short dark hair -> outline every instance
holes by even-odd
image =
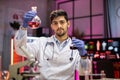
[[[51,23],[53,19],[59,16],[65,16],[63,17],[67,20],[65,21],[68,21],[68,17],[67,12],[61,9],[57,10],[55,10],[51,12],[50,17]]]

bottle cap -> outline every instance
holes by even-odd
[[[37,12],[37,6],[32,6],[31,9],[32,11]]]

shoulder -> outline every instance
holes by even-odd
[[[38,44],[42,44],[43,42],[43,44],[47,42],[48,37],[29,37],[27,42],[30,42]],[[32,40],[32,41],[31,42],[31,40]]]
[[[40,43],[47,42],[49,38],[50,37],[40,37],[39,36],[38,41],[42,42]]]

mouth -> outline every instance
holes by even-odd
[[[57,30],[57,35],[62,36],[64,33],[64,29],[60,28]]]
[[[63,31],[63,29],[58,29],[57,31],[58,33],[62,33]]]
[[[62,31],[63,29],[62,28],[58,28],[57,31]]]

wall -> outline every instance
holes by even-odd
[[[2,62],[2,56],[1,58],[3,51],[3,44],[4,32],[4,17],[3,17],[5,13],[4,14],[4,9],[3,5],[0,5],[0,70],[1,72]]]
[[[71,24],[71,26],[69,28],[68,33],[70,36],[74,36],[78,38],[90,39],[95,38],[104,38],[105,33],[104,32],[104,10],[103,6],[104,8],[103,1],[105,0],[96,0],[98,1],[94,0],[56,0],[56,4],[58,9],[62,9],[66,11],[67,11],[69,20],[70,20]]]
[[[110,23],[111,33],[111,37],[120,37],[120,30],[119,32],[120,28],[120,12],[118,16],[118,10],[120,7],[120,0],[108,0],[109,2],[109,9],[110,15],[109,13],[110,17]]]
[[[47,0],[0,0],[0,44],[1,42],[0,49],[0,55],[2,55],[2,68],[3,70],[7,70],[10,63],[10,41],[13,30],[12,29],[9,25],[9,20],[10,22],[9,18],[10,14],[9,16],[10,10],[21,10],[25,12],[31,9],[29,8],[34,5],[36,5],[38,8],[38,17],[39,15],[42,21],[41,27],[42,26],[46,26],[48,24],[47,21],[47,16],[48,18],[47,12],[48,14],[47,9],[48,5],[47,4]],[[35,32],[30,30],[28,32],[30,33]]]

